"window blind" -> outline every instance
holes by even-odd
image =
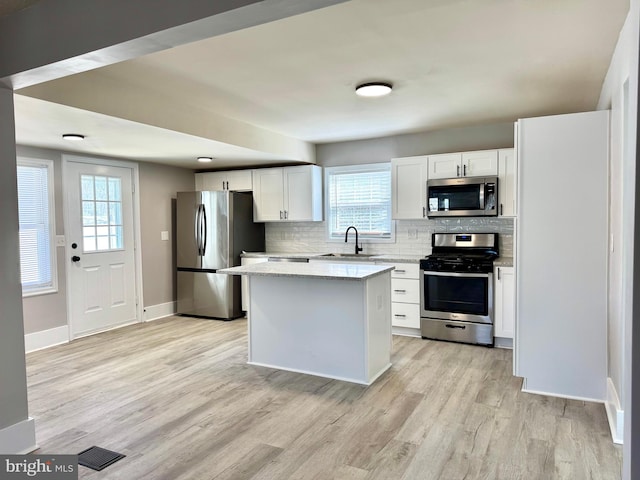
[[[54,288],[52,261],[50,208],[49,181],[49,165],[38,165],[18,164],[17,169],[19,216],[19,228],[21,275],[23,293],[47,290]]]
[[[360,238],[379,239],[392,239],[391,200],[391,179],[390,164],[376,164],[375,165],[354,167],[336,167],[328,169],[327,178],[328,212],[329,239],[337,239],[344,238],[344,233],[349,226],[354,225],[358,230]]]

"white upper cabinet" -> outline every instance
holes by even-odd
[[[414,156],[416,157],[397,158],[391,160],[392,196],[392,219],[413,219],[426,218],[426,188],[428,164],[428,156]]]
[[[498,176],[498,150],[484,150],[478,151],[456,153],[429,155],[428,166],[428,179],[439,179],[470,176]]]
[[[516,207],[517,163],[514,149],[502,149],[498,151],[499,179],[498,184],[499,216],[512,217],[516,216]]]
[[[466,152],[462,153],[462,172],[461,176],[494,176],[498,175],[498,152],[495,150],[483,150],[485,151]]]
[[[313,165],[306,165],[302,166],[260,169],[253,170],[254,219],[257,222],[288,221],[322,221],[322,171],[321,167]]]
[[[225,190],[234,191],[252,191],[252,170],[235,170],[230,171],[204,172],[195,174],[195,184],[196,190],[209,191],[221,191]]]
[[[462,154],[460,153],[450,153],[446,154],[429,155],[428,160],[428,179],[436,179],[451,178],[461,176]]]
[[[284,199],[283,168],[254,169],[253,176],[254,221],[259,222],[264,222],[284,220],[283,210],[284,212]]]

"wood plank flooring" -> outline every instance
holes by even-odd
[[[394,336],[393,367],[371,387],[247,365],[246,320],[223,322],[173,316],[159,321],[126,327],[27,355],[30,413],[35,419],[40,453],[77,453],[93,445],[124,453],[128,457],[98,473],[80,466],[80,479],[244,480],[327,479],[345,480],[510,479],[620,479],[622,449],[611,442],[604,405],[521,393],[521,380],[512,376],[511,351]]]

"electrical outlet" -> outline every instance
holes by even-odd
[[[164,241],[168,241],[169,239],[169,232],[167,231],[161,231],[161,240]]]
[[[56,247],[64,247],[66,244],[64,235],[56,235]]]
[[[408,238],[411,239],[417,239],[418,237],[418,229],[416,228],[412,228],[408,229]]]

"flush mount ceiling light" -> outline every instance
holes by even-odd
[[[68,133],[70,134],[64,134],[63,133],[62,138],[69,141],[81,141],[85,139],[85,136],[80,134]]]
[[[365,97],[377,97],[386,95],[390,93],[392,89],[392,84],[388,83],[380,82],[370,82],[368,83],[361,84],[356,87],[355,91],[357,95]]]
[[[212,157],[208,157],[202,156],[197,158],[197,161],[203,163],[207,163],[212,162],[213,158]]]

